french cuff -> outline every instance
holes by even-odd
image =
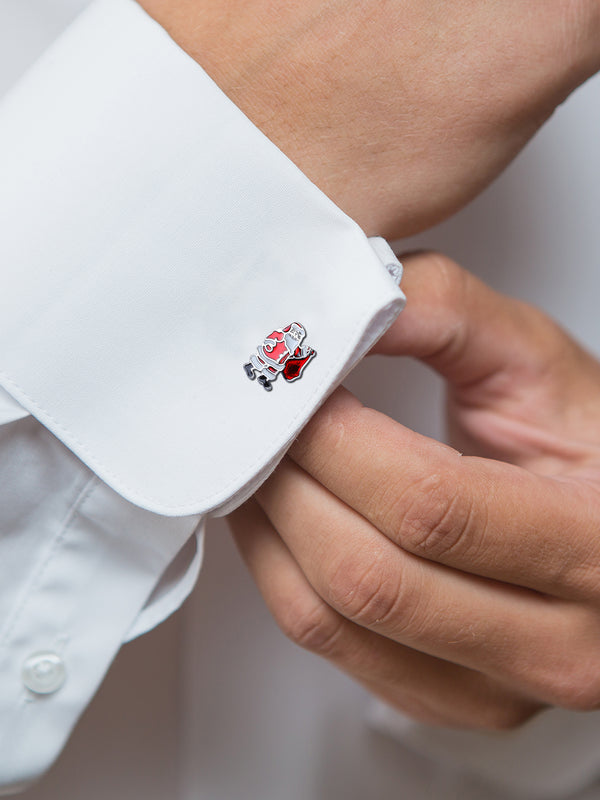
[[[225,512],[254,492],[322,401],[389,326],[403,306],[404,298],[396,283],[402,269],[384,241],[370,239],[287,159],[133,0],[98,0],[81,16],[5,100],[0,111],[0,216],[4,221],[0,250],[4,284],[0,299],[0,384],[114,490],[131,502],[155,513],[172,516]],[[314,351],[306,362],[299,356]]]

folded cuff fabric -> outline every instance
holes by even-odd
[[[0,244],[5,283],[0,300],[0,384],[113,488],[133,503],[160,514],[179,515],[224,511],[248,496],[268,473],[310,415],[400,312],[405,298],[381,261],[398,262],[384,242],[375,244],[231,103],[215,84],[132,0],[101,0],[90,7],[7,98],[0,112],[0,172],[3,184],[0,214],[8,223]],[[279,381],[268,394],[242,368],[269,333],[299,322],[316,354],[295,382]]]

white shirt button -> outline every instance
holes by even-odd
[[[62,687],[66,678],[66,670],[63,660],[54,652],[38,652],[29,656],[22,666],[22,679],[25,686],[31,691],[37,694],[52,694]]]

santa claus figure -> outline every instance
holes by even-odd
[[[292,382],[300,378],[306,366],[316,355],[316,351],[307,346],[301,347],[307,332],[301,324],[294,322],[284,328],[276,330],[269,334],[257,349],[257,353],[251,356],[248,363],[244,364],[244,369],[248,377],[252,380],[258,377],[258,382],[267,391],[272,391],[272,383],[281,372],[286,382]]]

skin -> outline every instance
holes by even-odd
[[[568,94],[600,67],[600,4],[595,0],[504,0],[495,3],[467,0],[373,0],[353,4],[343,0],[252,0],[139,0],[141,4],[209,74],[237,105],[327,194],[369,233],[398,238],[422,230],[452,213],[483,189],[514,157]]]
[[[449,417],[457,449],[427,438],[364,406],[346,390],[338,390],[305,428],[285,460],[254,498],[230,517],[237,544],[277,622],[295,642],[327,658],[391,704],[421,720],[435,724],[481,729],[515,728],[547,705],[587,711],[600,707],[600,410],[600,364],[539,310],[496,293],[441,255],[421,254],[407,258],[405,287],[411,302],[379,346],[380,352],[417,357],[437,370],[447,381]]]

